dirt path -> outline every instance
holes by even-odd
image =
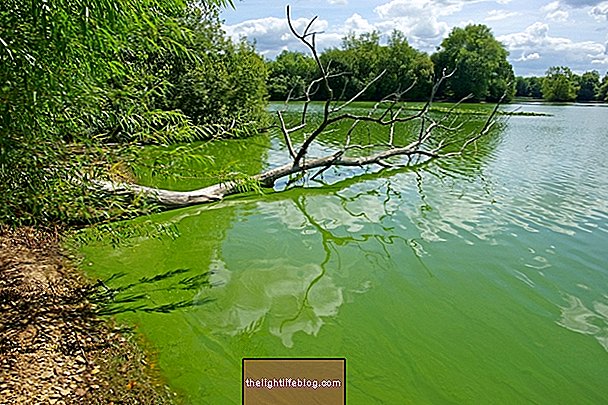
[[[97,318],[95,314],[95,305],[89,301],[91,287],[63,255],[54,236],[30,229],[11,231],[0,229],[0,404],[162,404],[171,403],[172,394],[161,381],[152,363],[137,346],[134,335]]]

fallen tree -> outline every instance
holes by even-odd
[[[480,129],[463,137],[446,137],[437,140],[435,136],[439,130],[442,134],[455,133],[463,129],[463,123],[454,118],[457,107],[468,98],[463,99],[438,117],[431,113],[431,107],[440,86],[454,74],[445,72],[436,80],[427,102],[416,112],[412,113],[401,101],[404,94],[413,87],[415,82],[409,88],[389,95],[377,103],[365,114],[356,114],[346,109],[360,98],[367,88],[382,77],[384,71],[371,80],[356,94],[348,100],[340,100],[330,82],[331,78],[349,74],[345,72],[333,72],[330,65],[323,66],[317,51],[316,38],[319,33],[311,29],[317,17],[311,20],[301,33],[294,27],[288,5],[287,19],[290,30],[309,50],[317,66],[319,77],[307,86],[298,121],[295,125],[288,125],[284,111],[277,111],[278,127],[290,156],[290,162],[248,178],[227,181],[191,191],[173,191],[123,182],[105,181],[96,181],[95,185],[104,192],[135,197],[143,197],[152,202],[168,208],[216,202],[227,196],[241,192],[252,182],[262,187],[273,187],[277,180],[294,175],[300,175],[316,170],[313,179],[331,167],[363,167],[375,165],[381,168],[390,168],[420,165],[434,159],[442,159],[461,155],[467,148],[489,132],[496,122],[495,118],[500,104],[496,104]],[[333,124],[350,123],[349,129],[345,131],[343,144],[339,150],[320,156],[311,156],[310,148]],[[364,145],[352,143],[352,135],[362,123],[376,125],[387,128],[387,139],[383,142]],[[312,95],[322,87],[328,96],[323,103],[320,122],[314,124],[312,130],[309,120]],[[409,134],[410,142],[399,145],[396,134],[407,123],[416,123],[415,135]],[[293,141],[297,134],[304,139],[297,144]],[[287,99],[286,105],[293,100]],[[400,157],[398,163],[393,160]]]

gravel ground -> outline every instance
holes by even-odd
[[[0,404],[171,404],[174,395],[163,382],[149,353],[142,351],[134,333],[97,317],[95,304],[90,301],[94,288],[64,256],[54,235],[27,228],[16,230],[0,229]]]

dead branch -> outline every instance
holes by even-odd
[[[317,50],[316,37],[319,33],[312,28],[317,17],[312,18],[301,33],[294,27],[289,6],[286,11],[289,29],[309,50],[319,71],[319,77],[308,83],[303,97],[304,101],[297,124],[289,126],[282,110],[277,112],[278,125],[291,161],[281,166],[273,168],[249,178],[264,187],[273,187],[278,179],[294,175],[301,176],[311,170],[316,170],[313,179],[332,167],[363,167],[375,165],[381,169],[417,165],[433,159],[453,157],[462,154],[465,149],[489,133],[494,125],[501,99],[478,132],[469,135],[457,151],[447,151],[459,141],[449,138],[433,139],[439,129],[444,133],[454,133],[462,129],[463,123],[458,124],[454,116],[457,108],[466,98],[453,105],[448,111],[439,117],[431,115],[431,107],[438,89],[454,72],[443,72],[434,85],[428,99],[421,109],[414,113],[406,113],[402,101],[403,97],[414,85],[403,91],[397,91],[378,102],[364,116],[344,110],[360,98],[374,83],[381,79],[385,70],[370,80],[351,98],[342,102],[335,99],[330,79],[344,75],[346,72],[332,72],[330,63],[324,67]],[[187,192],[173,191],[131,184],[97,180],[96,186],[105,192],[130,196],[144,197],[166,207],[175,207],[216,202],[229,195],[242,192],[244,184],[242,180],[233,180]],[[309,156],[309,149],[321,134],[331,131],[330,127],[340,122],[351,122],[345,134],[344,143],[340,150],[324,156]],[[362,122],[388,128],[388,136],[385,142],[364,145],[352,144],[352,135]],[[313,94],[319,87],[323,85],[328,97],[323,103],[321,122],[310,129],[307,121]],[[409,144],[399,146],[397,140],[398,124],[408,123],[417,122],[420,128],[412,134],[405,134],[400,139],[414,138]],[[303,141],[298,145],[293,142],[292,134],[304,133]],[[350,151],[368,152],[362,155],[349,156]],[[399,162],[394,162],[395,157],[400,157]],[[285,105],[290,102],[290,95]]]

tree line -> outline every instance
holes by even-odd
[[[601,80],[599,72],[595,70],[586,72],[581,75],[577,75],[572,72],[570,68],[562,66],[556,66],[548,69],[544,77],[517,77],[516,82],[516,96],[521,97],[529,97],[561,102],[578,101],[588,102],[591,101],[608,101],[608,72]]]
[[[403,100],[426,100],[429,96],[434,83],[444,74],[451,74],[435,95],[438,99],[460,100],[468,96],[471,101],[497,101],[504,95],[503,101],[510,101],[514,97],[530,97],[554,101],[608,101],[608,73],[601,79],[598,71],[587,72],[579,76],[566,67],[558,66],[549,68],[544,77],[515,77],[512,66],[507,59],[509,54],[502,44],[496,40],[488,26],[471,24],[463,28],[455,28],[432,55],[417,50],[409,44],[403,33],[395,31],[390,35],[386,44],[381,44],[381,35],[377,32],[365,33],[358,36],[350,34],[344,38],[340,47],[327,49],[319,55],[322,63],[338,75],[330,79],[333,88],[343,89],[340,98],[349,99],[367,84],[371,83],[360,98],[367,100],[379,100],[391,93],[407,91],[402,96]],[[273,60],[267,60],[268,72],[267,88],[271,100],[298,99],[304,97],[307,86],[320,75],[312,57],[295,51],[284,51]],[[324,100],[327,96],[320,85],[318,91],[312,90],[311,97],[315,100]]]
[[[386,44],[381,44],[381,35],[377,32],[365,33],[358,36],[350,34],[343,39],[341,47],[328,49],[320,54],[321,63],[336,74],[330,78],[332,88],[341,89],[340,99],[349,99],[367,85],[369,85],[360,98],[366,100],[379,100],[394,92],[401,93],[404,100],[424,100],[429,97],[434,84],[443,75],[452,75],[438,90],[437,97],[453,100],[458,100],[470,96],[471,101],[496,101],[504,95],[508,101],[515,95],[515,78],[512,67],[507,60],[508,52],[495,38],[488,26],[471,24],[463,28],[455,28],[443,42],[437,52],[430,56],[412,47],[402,32],[393,30]],[[312,57],[293,51],[284,51],[273,60],[268,61],[268,91],[271,100],[297,99],[303,97],[307,86],[320,75]],[[327,96],[320,87],[310,92],[314,100],[324,100]]]

